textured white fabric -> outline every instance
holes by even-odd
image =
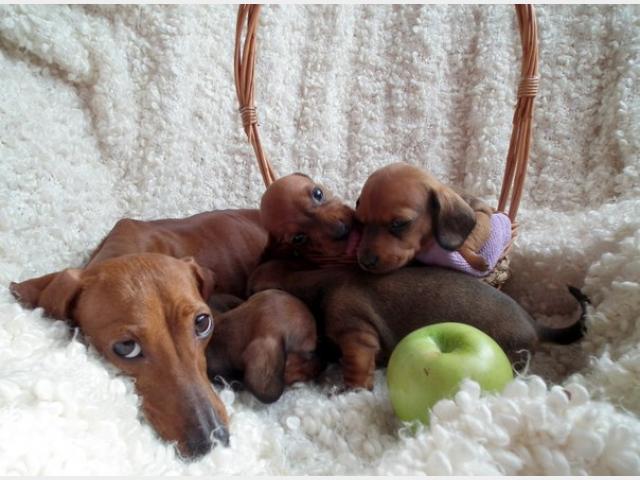
[[[332,395],[330,383],[292,387],[277,403],[265,407],[245,394],[222,393],[231,413],[231,448],[217,449],[198,462],[184,463],[140,418],[134,386],[77,339],[69,339],[64,326],[18,306],[7,291],[8,283],[83,263],[105,233],[122,215],[149,219],[185,215],[213,208],[255,206],[264,189],[237,115],[232,66],[236,8],[231,6],[2,6],[0,14],[0,474],[129,474],[204,473],[339,474],[343,473],[640,474],[640,152],[640,9],[636,6],[541,6],[537,9],[540,28],[541,77],[531,161],[520,213],[521,233],[512,255],[513,276],[505,289],[541,321],[571,321],[579,312],[565,285],[581,286],[593,301],[587,338],[577,346],[545,348],[531,361],[530,375],[514,381],[501,396],[481,396],[476,384],[467,382],[455,399],[437,404],[431,427],[412,435],[393,418],[381,369],[373,391]],[[262,11],[257,72],[257,108],[265,147],[279,175],[299,170],[321,180],[352,203],[369,172],[392,161],[405,160],[427,167],[441,180],[464,187],[495,204],[502,177],[519,74],[520,44],[512,6],[378,6],[268,6]],[[572,392],[571,401],[562,393],[560,384]]]

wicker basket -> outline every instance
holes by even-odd
[[[517,100],[513,120],[512,132],[497,209],[508,214],[514,226],[511,243],[505,250],[494,270],[482,280],[498,288],[502,286],[510,276],[509,254],[517,233],[516,217],[523,189],[531,144],[534,101],[538,91],[539,82],[538,69],[538,32],[534,6],[519,4],[515,6],[520,32],[523,55],[520,81],[517,91]],[[274,170],[261,145],[254,99],[254,78],[256,54],[256,34],[261,6],[253,4],[241,4],[238,9],[234,59],[234,70],[237,96],[239,101],[242,123],[249,142],[253,147],[265,186],[269,186],[276,178]],[[241,40],[245,31],[244,42]]]

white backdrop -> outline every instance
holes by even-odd
[[[581,474],[640,473],[640,346],[640,103],[637,92],[640,73],[640,9],[636,6],[539,6],[541,91],[536,102],[534,142],[520,214],[521,234],[512,257],[513,276],[505,289],[541,321],[575,318],[577,307],[564,286],[568,283],[583,287],[594,303],[587,340],[574,347],[545,349],[532,364],[533,377],[518,379],[502,396],[478,398],[472,383],[454,403],[441,403],[432,428],[412,437],[401,433],[389,407],[383,372],[378,372],[376,390],[329,397],[330,385],[291,388],[278,403],[265,408],[244,394],[223,393],[231,412],[232,448],[216,450],[197,463],[185,464],[139,418],[134,387],[76,340],[70,341],[61,325],[19,307],[8,293],[7,283],[81,264],[119,217],[153,218],[183,216],[208,209],[256,206],[264,187],[240,124],[232,74],[236,6],[93,6],[2,6],[0,14],[0,473],[299,473],[436,473]],[[352,203],[369,172],[392,161],[404,160],[424,166],[445,182],[460,185],[495,204],[501,183],[520,67],[519,35],[512,6],[267,6],[261,17],[256,85],[258,113],[265,147],[279,174],[300,170],[323,181]],[[554,384],[559,382],[575,392],[569,404]]]

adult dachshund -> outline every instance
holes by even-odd
[[[207,301],[213,292],[223,292],[244,297],[248,276],[259,262],[267,243],[267,234],[261,226],[258,210],[226,210],[202,213],[188,218],[145,221],[126,219],[119,221],[92,254],[87,265],[82,268],[72,268],[10,285],[11,293],[27,308],[42,307],[49,317],[68,320],[76,325],[103,356],[133,378],[147,418],[165,440],[176,441],[181,454],[190,457],[202,455],[211,449],[215,441],[228,445],[228,417],[225,407],[212,388],[207,376],[205,350],[213,332],[214,322]]]

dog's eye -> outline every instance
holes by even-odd
[[[302,233],[297,233],[299,234],[294,235],[291,240],[294,245],[299,246],[303,245],[307,242],[308,238],[306,234]]]
[[[398,233],[405,229],[407,227],[408,227],[411,222],[410,220],[406,220],[396,219],[391,222],[389,229],[392,233]]]
[[[120,357],[128,359],[132,359],[137,357],[142,356],[141,348],[138,342],[131,340],[125,340],[127,341],[118,342],[113,345],[113,351]]]
[[[323,191],[318,187],[315,187],[312,191],[311,193],[314,200],[319,203],[323,201],[324,197]]]
[[[204,338],[210,335],[214,328],[214,324],[213,320],[209,314],[201,314],[196,316],[195,321],[195,328],[196,336],[200,338]]]

